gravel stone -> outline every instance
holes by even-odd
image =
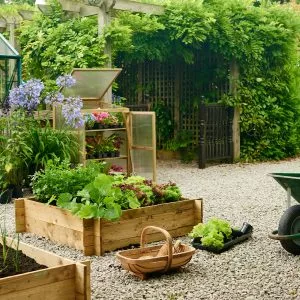
[[[146,281],[141,281],[120,268],[120,264],[115,258],[115,252],[108,253],[101,257],[96,256],[84,257],[81,252],[65,246],[59,245],[40,237],[30,234],[21,234],[21,240],[41,248],[77,261],[90,259],[92,267],[91,281],[92,287],[92,299],[114,300],[131,299],[179,300],[188,299],[252,300],[257,299],[300,299],[300,258],[286,252],[277,241],[270,240],[266,234],[277,228],[279,220],[285,209],[286,191],[267,174],[273,172],[300,172],[300,158],[277,162],[272,162],[253,164],[228,164],[211,166],[202,170],[197,168],[197,164],[182,164],[177,161],[158,161],[158,182],[175,181],[179,186],[186,198],[204,198],[204,222],[214,216],[227,219],[234,227],[240,227],[243,222],[248,222],[254,227],[253,238],[220,255],[198,250],[189,264],[177,272],[150,278]],[[14,209],[12,204],[0,205],[2,224],[5,220],[8,231],[13,234],[14,230]],[[183,236],[182,241],[188,243],[189,239]]]

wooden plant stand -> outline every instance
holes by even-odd
[[[202,222],[202,200],[185,200],[123,211],[120,220],[112,222],[101,219],[81,219],[72,215],[69,211],[53,206],[27,199],[16,199],[15,207],[16,232],[30,232],[49,239],[55,242],[73,247],[79,250],[83,250],[84,255],[103,255],[105,251],[110,251],[118,249],[134,244],[138,244],[143,227],[151,225],[161,227],[165,229],[170,233],[172,237],[176,237],[185,235],[191,231],[194,225]],[[151,233],[148,238],[149,242],[157,241],[161,240],[161,235],[158,233]]]
[[[76,262],[37,248],[27,244],[20,242],[18,248],[20,250],[26,255],[34,259],[38,264],[48,266],[48,268],[44,269],[3,278],[0,279],[0,300],[14,300],[18,299],[45,300],[87,300],[91,299],[90,279],[90,261]],[[11,238],[7,238],[8,244],[12,248],[17,249],[16,244]]]

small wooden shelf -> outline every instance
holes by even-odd
[[[126,159],[129,157],[125,155],[121,155],[119,156],[111,157],[99,158],[85,159],[88,160],[93,160],[97,161],[106,160],[121,159]]]
[[[127,129],[125,128],[121,127],[123,128],[113,128],[97,129],[93,129],[85,130],[85,132],[96,132],[111,131],[123,131]]]

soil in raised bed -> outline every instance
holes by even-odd
[[[47,268],[47,266],[42,265],[38,264],[35,260],[29,257],[24,254],[20,250],[18,251],[19,259],[19,268],[18,272],[16,272],[14,262],[14,258],[17,254],[16,250],[12,248],[8,248],[8,254],[5,265],[4,267],[3,256],[3,248],[1,244],[0,245],[0,278],[5,278],[3,277],[11,276],[24,273],[38,270]]]

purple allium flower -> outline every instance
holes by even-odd
[[[44,89],[44,85],[41,81],[41,80],[36,79],[32,79],[20,85],[20,86],[15,88],[10,91],[8,100],[10,106],[13,110],[18,109],[24,109],[28,111],[32,111],[35,110],[40,103],[40,95],[43,89]]]
[[[75,85],[76,83],[76,79],[70,75],[62,75],[64,76],[59,76],[56,80],[56,82],[57,86],[62,87],[71,87]]]

